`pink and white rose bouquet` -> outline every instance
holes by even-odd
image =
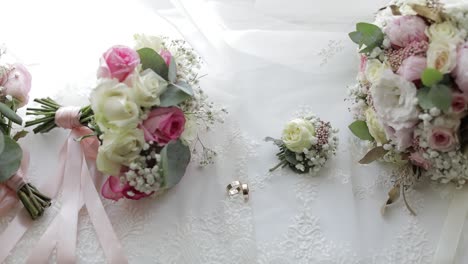
[[[378,160],[394,163],[406,168],[395,182],[395,187],[404,191],[420,178],[425,177],[444,184],[451,182],[461,187],[468,181],[468,119],[467,115],[468,91],[468,50],[467,25],[465,19],[436,1],[430,1],[430,4],[418,4],[414,1],[397,0],[379,11],[374,24],[358,23],[355,31],[349,34],[352,41],[359,45],[361,60],[360,72],[357,84],[348,90],[353,104],[352,110],[355,120],[349,127],[353,134],[369,143],[370,150],[360,162],[365,164]],[[392,194],[401,193],[393,190]]]

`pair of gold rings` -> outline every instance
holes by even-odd
[[[243,195],[244,201],[248,201],[249,199],[249,189],[248,184],[242,183],[239,181],[234,181],[229,184],[228,184],[226,188],[227,192],[230,197],[233,197],[241,193]]]

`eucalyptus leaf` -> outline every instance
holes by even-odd
[[[430,87],[438,83],[444,79],[444,75],[439,71],[436,69],[431,68],[427,68],[422,72],[421,76],[421,80],[424,85],[428,87]]]
[[[283,141],[281,140],[270,137],[266,137],[264,140],[267,142],[272,142],[276,145],[280,147],[284,145]]]
[[[429,97],[430,88],[428,87],[424,87],[420,89],[419,89],[417,93],[418,103],[421,108],[426,109],[426,110],[431,108],[434,107],[434,106],[430,98]]]
[[[437,85],[432,87],[431,88],[428,95],[428,96],[434,106],[443,111],[446,112],[450,109],[452,98],[452,94],[451,90],[448,86],[444,85]]]
[[[296,153],[289,150],[286,150],[285,153],[285,158],[288,162],[290,164],[295,165],[299,162],[296,159]]]
[[[348,126],[352,133],[359,138],[363,140],[375,141],[374,140],[374,139],[370,133],[367,125],[365,121],[359,120],[357,120]]]
[[[17,141],[22,138],[26,136],[27,136],[27,135],[29,132],[25,130],[23,130],[18,132],[14,135],[13,140]]]
[[[400,196],[400,185],[395,185],[388,193],[388,198],[386,202],[382,207],[381,210],[381,214],[384,215],[387,207],[397,201]]]
[[[166,92],[163,93],[160,98],[160,106],[164,107],[175,106],[193,97],[182,90],[171,84],[169,84],[167,88]]]
[[[190,161],[191,153],[189,147],[185,145],[179,140],[169,142],[162,150],[160,154],[161,156],[161,166],[163,174],[164,180],[164,188],[170,188],[176,185],[181,179],[184,175],[187,167]]]
[[[169,69],[164,60],[157,52],[150,48],[144,48],[137,50],[137,51],[140,57],[140,59],[142,66],[142,70],[150,69],[166,80],[168,80],[168,73]]]
[[[386,150],[381,146],[371,149],[359,162],[361,164],[369,164],[383,157],[388,151]]]
[[[6,181],[17,172],[20,166],[22,158],[22,150],[18,143],[12,139],[8,136],[4,136],[4,147],[3,152],[0,153],[0,182],[4,182]]]
[[[7,105],[1,102],[0,103],[0,113],[13,122],[20,125],[22,124],[22,120],[20,116]]]
[[[171,57],[169,66],[168,71],[168,78],[169,82],[173,83],[176,82],[177,76],[177,70],[176,63],[174,57]]]
[[[180,81],[176,83],[170,83],[174,86],[183,91],[191,96],[195,95],[194,94],[192,87],[187,83],[183,81]]]
[[[384,39],[384,35],[381,29],[377,26],[369,23],[365,23],[361,22],[356,24],[356,31],[349,33],[349,36],[354,43],[358,44],[360,49],[363,45],[367,46],[363,49],[359,51],[362,53],[368,53],[372,51],[376,47],[382,45]]]
[[[2,133],[0,133],[0,156],[2,152],[3,154],[3,152],[5,148],[5,135]]]

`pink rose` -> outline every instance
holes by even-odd
[[[160,52],[160,56],[164,59],[165,63],[169,66],[171,61],[172,55],[169,50],[163,50]]]
[[[435,150],[445,152],[453,151],[457,144],[457,140],[452,130],[447,128],[439,127],[434,127],[431,132],[428,139],[429,147]]]
[[[415,56],[411,56],[409,57],[403,61],[400,67],[397,72],[397,73],[405,79],[411,82],[421,79],[421,75],[423,71],[427,68],[427,60],[425,57]]]
[[[458,93],[453,93],[452,98],[452,104],[451,102],[452,111],[457,114],[462,112],[466,110],[467,103],[466,101],[466,97],[464,94]]]
[[[417,166],[426,170],[430,169],[432,165],[429,161],[424,158],[421,153],[417,152],[414,152],[410,154],[409,158],[412,163]]]
[[[385,32],[390,40],[391,44],[401,47],[405,47],[412,42],[417,42],[424,41],[428,39],[425,33],[427,26],[424,20],[420,17],[411,15],[405,16],[400,16],[391,21],[385,30]]]
[[[143,129],[146,142],[153,141],[158,143],[162,146],[173,140],[175,140],[180,137],[184,130],[186,120],[183,112],[179,108],[175,107],[161,107],[152,110],[149,114],[147,119],[142,123],[141,128]]]
[[[21,64],[12,64],[10,70],[6,73],[7,78],[0,78],[3,79],[3,84],[1,84],[4,88],[2,94],[11,96],[20,102],[18,106],[19,108],[27,104],[29,99],[29,94],[31,87],[31,83],[32,77],[28,70]]]
[[[138,53],[134,50],[128,47],[124,46],[114,46],[106,51],[103,55],[100,60],[100,66],[97,73],[98,78],[115,78],[122,82],[129,76],[140,63],[140,59]]]
[[[153,193],[148,194],[138,191],[127,183],[124,185],[120,182],[119,178],[115,176],[109,176],[107,180],[104,184],[101,189],[101,193],[104,198],[113,200],[117,201],[124,197],[128,199],[135,200],[139,200],[149,196]]]
[[[468,93],[468,42],[465,43],[459,47],[457,54],[457,63],[455,68],[452,73],[455,78],[455,83],[458,85],[459,89],[466,93]]]

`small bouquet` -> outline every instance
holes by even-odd
[[[361,62],[357,85],[350,87],[349,93],[354,106],[351,110],[356,120],[348,127],[358,138],[370,142],[371,149],[359,163],[366,164],[380,160],[400,165],[394,187],[389,193],[388,205],[394,201],[411,186],[421,177],[428,178],[443,184],[451,182],[461,187],[468,181],[468,122],[467,111],[468,89],[468,45],[467,38],[468,20],[466,7],[461,6],[445,9],[443,5],[437,1],[419,1],[399,0],[380,10],[374,24],[358,23],[355,31],[349,34],[352,41],[359,45]]]
[[[329,158],[336,154],[339,140],[337,136],[338,130],[331,127],[330,123],[324,121],[312,114],[294,119],[287,123],[283,131],[282,139],[276,139],[269,137],[265,138],[265,141],[270,141],[279,147],[279,151],[276,155],[281,162],[269,170],[273,171],[280,167],[284,167],[289,166],[294,172],[302,174],[304,173],[315,174],[321,169]]]
[[[94,132],[82,138],[96,136],[101,144],[98,151],[96,162],[98,170],[109,176],[101,191],[105,198],[116,200],[123,198],[137,200],[151,195],[160,193],[176,185],[184,175],[192,154],[201,146],[202,157],[200,161],[202,165],[212,163],[215,152],[205,147],[198,135],[198,130],[207,130],[218,121],[222,122],[221,114],[225,109],[217,109],[207,98],[199,86],[199,76],[197,71],[200,67],[201,60],[183,40],[170,40],[166,38],[136,35],[137,44],[135,49],[124,46],[113,46],[103,54],[97,74],[98,81],[90,96],[90,105],[76,110],[75,126],[86,126]],[[43,117],[27,122],[26,126],[39,125],[34,129],[34,133],[46,133],[57,126],[57,116],[63,114],[63,108],[50,98],[34,100],[40,104],[40,108],[29,108],[28,114]]]
[[[13,129],[13,124],[22,125],[22,118],[15,112],[20,108],[27,104],[29,97],[28,95],[31,88],[31,75],[24,65],[17,63],[11,65],[7,64],[0,65],[0,167],[0,215],[9,210],[15,203],[18,198],[20,200],[33,220],[43,215],[45,209],[51,205],[51,199],[39,192],[32,184],[25,182],[24,178],[27,169],[29,158],[27,153],[23,154],[24,152],[17,141],[28,134],[23,130],[15,132]],[[0,56],[5,53],[0,50]]]

